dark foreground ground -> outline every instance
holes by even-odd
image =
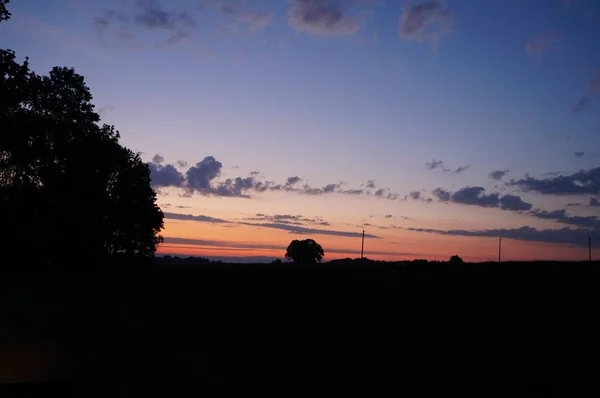
[[[41,391],[60,390],[59,396],[71,396],[64,392],[70,388],[76,396],[104,397],[171,396],[302,396],[359,394],[369,396],[430,396],[434,395],[483,396],[561,396],[598,395],[598,358],[595,345],[600,306],[600,262],[590,263],[415,264],[395,265],[357,263],[303,267],[264,265],[153,266],[142,269],[110,266],[97,271],[25,272],[5,271],[0,274],[0,382],[56,381],[38,386]],[[1,391],[20,392],[5,385]]]

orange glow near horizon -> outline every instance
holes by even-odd
[[[158,247],[158,254],[166,254],[186,256],[196,256],[243,257],[264,256],[276,258],[283,258],[288,244],[294,239],[313,238],[324,247],[325,260],[360,257],[361,237],[345,237],[322,235],[299,235],[271,228],[232,224],[214,224],[189,221],[169,220],[165,232],[166,242]],[[421,259],[436,260],[446,260],[453,255],[459,255],[466,261],[476,262],[485,261],[496,261],[498,257],[498,239],[489,237],[473,237],[451,236],[401,230],[382,230],[385,234],[380,234],[376,231],[367,231],[382,237],[381,239],[365,238],[365,258],[388,261]],[[585,247],[503,239],[502,254],[502,261],[535,260],[586,260],[588,255]],[[169,239],[175,238],[187,239],[183,242]]]

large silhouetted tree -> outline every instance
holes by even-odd
[[[156,204],[156,195],[150,184],[150,170],[138,155],[119,144],[119,133],[111,126],[99,123],[100,119],[91,102],[92,96],[83,77],[70,68],[54,67],[46,77],[30,71],[27,59],[21,64],[16,61],[14,52],[0,49],[0,202],[4,218],[0,237],[3,245],[19,252],[40,254],[45,259],[64,259],[76,256],[92,260],[108,253],[122,253],[147,257],[153,255],[162,238],[159,233],[163,227],[163,213]]]
[[[322,260],[324,256],[324,250],[317,242],[312,239],[306,239],[304,240],[293,240],[288,247],[285,254],[285,258],[292,260],[297,263],[316,263]]]

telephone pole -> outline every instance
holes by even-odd
[[[501,262],[501,254],[502,240],[503,239],[499,238],[499,242],[498,257],[498,262]]]
[[[361,255],[361,259],[365,258],[363,257],[364,251],[364,242],[365,232],[363,229],[362,236]]]

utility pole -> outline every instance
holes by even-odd
[[[365,258],[363,257],[364,251],[364,242],[365,232],[363,229],[362,236],[361,255],[361,259]]]
[[[501,262],[501,254],[502,240],[503,239],[499,238],[499,242],[498,257],[498,262]]]

